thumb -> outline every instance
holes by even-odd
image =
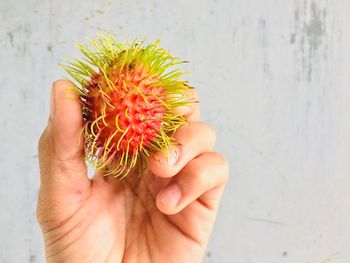
[[[87,168],[84,159],[84,141],[81,134],[83,124],[81,104],[78,95],[73,88],[74,84],[66,80],[59,80],[54,82],[51,92],[51,110],[48,124],[40,138],[38,146],[41,181],[41,188],[58,189],[62,190],[82,191],[89,187],[90,182],[87,176]]]

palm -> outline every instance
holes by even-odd
[[[89,189],[84,193],[78,193],[85,198],[77,198],[77,194],[71,195],[65,195],[64,199],[60,201],[60,206],[56,208],[61,216],[61,222],[55,222],[60,227],[54,226],[49,227],[56,230],[55,235],[62,241],[55,244],[52,255],[66,253],[71,255],[71,251],[78,249],[86,252],[85,258],[100,258],[102,263],[109,260],[115,262],[121,261],[126,262],[139,262],[134,255],[138,255],[143,261],[147,258],[149,262],[198,262],[202,256],[209,236],[212,224],[215,218],[215,212],[199,200],[194,202],[177,214],[173,215],[166,215],[160,212],[156,206],[155,201],[156,194],[170,179],[155,177],[152,173],[148,173],[142,177],[130,176],[122,182],[96,174]],[[76,228],[70,229],[69,225],[75,227],[78,223],[81,227],[78,234]],[[67,205],[74,203],[74,207],[67,213]],[[72,242],[69,235],[79,237]],[[60,239],[59,235],[65,235],[64,239]]]

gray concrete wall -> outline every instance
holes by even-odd
[[[208,263],[278,263],[282,262],[301,263],[350,262],[350,33],[350,0],[195,0],[189,1],[147,0],[85,1],[69,0],[0,0],[0,152],[0,262],[43,262],[43,243],[34,213],[39,182],[38,177],[37,140],[48,119],[50,85],[53,80],[65,74],[57,65],[67,55],[78,55],[73,45],[86,37],[95,37],[96,32],[112,31],[120,40],[131,39],[140,34],[152,41],[160,36],[163,47],[192,62],[186,66],[192,73],[187,77],[197,87],[201,98],[202,118],[216,128],[218,135],[217,150],[223,153],[231,162],[231,174],[205,260]]]

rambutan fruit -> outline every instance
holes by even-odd
[[[144,40],[137,44],[137,38],[132,42],[119,43],[110,35],[98,35],[97,40],[89,40],[89,44],[81,44],[77,46],[83,55],[82,59],[71,58],[62,66],[73,79],[73,87],[79,96],[79,101],[82,105],[84,123],[82,133],[85,140],[85,160],[91,164],[95,169],[102,169],[106,175],[122,178],[134,170],[141,174],[147,165],[148,156],[157,151],[163,152],[167,156],[172,145],[177,142],[170,136],[182,125],[187,122],[185,117],[175,111],[177,107],[188,106],[191,102],[186,95],[191,87],[188,83],[180,78],[187,73],[174,66],[187,62],[173,56],[165,49],[159,47],[159,40],[146,46]]]

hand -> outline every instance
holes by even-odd
[[[80,103],[65,97],[64,91],[73,84],[64,80],[54,82],[51,98],[51,112],[47,126],[40,138],[38,146],[41,178],[41,184],[37,208],[37,217],[44,235],[47,262],[94,262],[135,262],[140,263],[201,262],[215,220],[220,198],[228,177],[228,163],[223,157],[212,151],[215,139],[214,131],[203,123],[196,121],[199,110],[197,106],[182,108],[183,113],[190,121],[190,125],[182,125],[173,136],[183,146],[177,146],[172,149],[172,158],[168,159],[159,152],[150,157],[147,172],[141,177],[131,174],[121,181],[110,177],[105,177],[101,171],[97,171],[92,179],[88,178],[86,165],[83,156],[83,140],[79,141],[83,122]]]

